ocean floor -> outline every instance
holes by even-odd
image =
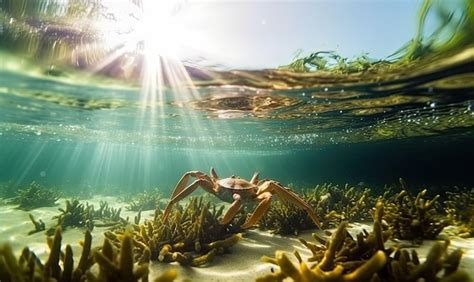
[[[311,232],[317,232],[323,236],[323,230],[310,230],[296,237],[285,237],[254,229],[246,232],[240,242],[231,248],[231,253],[216,257],[210,266],[202,267],[182,267],[176,263],[169,264],[156,262],[150,264],[150,280],[157,276],[167,269],[174,268],[178,270],[178,282],[188,279],[194,281],[251,281],[260,276],[270,273],[275,266],[259,261],[264,255],[273,257],[276,250],[281,250],[291,252],[296,249],[304,257],[311,254],[297,239],[299,238],[311,240]],[[51,218],[58,214],[58,207],[63,207],[66,199],[60,199],[56,207],[46,207],[28,211],[16,209],[16,205],[0,205],[0,243],[9,242],[16,254],[20,253],[24,246],[28,246],[42,259],[46,258],[49,252],[46,242],[46,236],[43,231],[28,236],[29,231],[35,229],[28,216],[29,212],[37,219],[42,219],[47,227],[54,226],[56,221]],[[448,236],[451,240],[450,249],[462,248],[464,253],[460,268],[468,272],[473,279],[474,275],[474,238],[463,238]],[[75,255],[79,257],[82,249],[78,242],[83,240],[84,229],[68,229],[63,232],[63,246],[70,244]],[[113,207],[122,207],[121,216],[133,218],[137,213],[132,211],[128,211],[124,208],[125,204],[120,202],[114,197],[96,196],[92,199],[84,200],[95,206],[99,206],[99,202],[105,200]],[[108,229],[104,227],[95,227],[92,233],[92,247],[102,245],[104,238],[103,233]],[[425,240],[422,245],[415,247],[421,258],[423,260],[430,248],[436,241]],[[371,223],[351,223],[348,231],[356,233],[363,229],[370,231],[372,228]],[[142,221],[147,218],[153,218],[153,210],[142,212]],[[448,238],[447,232],[441,233],[440,237]],[[393,244],[390,240],[386,245]],[[407,246],[412,242],[406,242]]]

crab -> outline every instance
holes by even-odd
[[[284,200],[288,201],[305,210],[316,226],[321,229],[321,223],[309,204],[307,203],[293,191],[285,187],[278,182],[266,179],[259,182],[259,173],[255,172],[250,181],[234,176],[222,179],[219,179],[215,170],[211,167],[210,172],[210,176],[200,171],[190,171],[185,173],[178,182],[165,209],[162,219],[166,221],[170,213],[173,206],[179,201],[189,195],[199,187],[203,188],[207,192],[214,195],[223,201],[232,203],[219,222],[221,224],[228,224],[240,210],[242,206],[256,206],[253,212],[240,227],[244,229],[249,228],[255,224],[263,217],[270,207],[273,194]],[[191,184],[187,185],[190,177],[196,178]]]

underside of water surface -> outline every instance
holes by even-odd
[[[459,1],[452,7],[437,1],[424,1],[418,13],[418,26],[410,41],[386,58],[374,59],[367,55],[345,58],[332,51],[322,51],[298,56],[288,64],[278,67],[248,70],[197,62],[153,53],[156,43],[138,36],[139,23],[135,29],[129,18],[138,23],[147,18],[146,3],[121,3],[131,9],[129,15],[120,13],[107,3],[88,1],[54,2],[56,1],[2,1],[0,96],[1,179],[21,185],[36,180],[57,185],[118,185],[133,191],[156,185],[171,188],[182,173],[189,170],[207,170],[212,166],[229,175],[234,174],[248,177],[255,171],[287,183],[368,182],[380,185],[395,181],[402,175],[417,183],[470,185],[468,160],[472,158],[474,69],[473,20],[473,8],[469,1]],[[429,31],[427,22],[437,20]],[[120,35],[111,40],[113,31]]]

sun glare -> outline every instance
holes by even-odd
[[[143,0],[139,1],[123,0],[103,2],[105,13],[101,19],[96,22],[96,29],[101,33],[103,44],[112,49],[119,47],[126,49],[123,51],[132,52],[137,51],[144,47],[146,51],[153,52],[162,56],[174,56],[186,37],[182,21],[179,16],[180,12],[185,6],[185,0]]]
[[[143,0],[143,16],[137,25],[137,34],[139,39],[143,40],[145,52],[151,52],[164,57],[177,57],[176,53],[182,43],[181,40],[186,37],[185,31],[180,24],[177,16],[182,6],[182,1],[156,0]]]
[[[187,0],[117,0],[115,1],[107,1],[104,6],[105,14],[96,24],[96,28],[101,35],[103,43],[107,50],[109,55],[96,65],[92,71],[98,72],[119,60],[125,57],[131,57],[133,62],[129,68],[137,68],[136,75],[141,79],[141,99],[144,110],[151,109],[153,119],[156,112],[156,107],[163,104],[165,88],[169,88],[175,97],[184,98],[194,97],[197,93],[192,87],[192,82],[181,60],[180,51],[186,46],[193,42],[186,31],[186,20],[181,13],[186,8]],[[122,69],[128,67],[121,65]]]

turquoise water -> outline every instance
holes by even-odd
[[[261,275],[278,275],[279,267],[266,264],[260,257],[274,255],[283,267],[282,250],[291,251],[298,243],[294,235],[311,240],[320,245],[335,226],[345,242],[335,237],[325,246],[307,245],[306,255],[300,247],[294,255],[300,262],[313,252],[313,259],[325,253],[323,264],[337,266],[332,273],[320,264],[311,267],[313,271],[351,276],[365,260],[378,265],[380,278],[398,277],[396,268],[410,257],[403,247],[419,251],[404,271],[418,272],[417,260],[440,258],[434,265],[445,265],[445,275],[456,269],[463,253],[459,268],[470,275],[473,261],[474,196],[472,170],[474,155],[474,8],[472,0],[366,1],[302,1],[86,0],[0,0],[0,244],[0,281],[34,273],[24,267],[25,256],[40,277],[68,277],[67,267],[73,264],[71,246],[79,264],[72,278],[90,279],[98,271],[109,271],[112,279],[131,274],[127,265],[134,258],[145,277],[157,278],[165,269],[176,268],[180,278],[196,281],[252,280]],[[193,172],[190,179],[203,186],[192,194],[215,194],[209,197],[179,199],[197,186],[177,184],[180,178],[195,170],[210,174],[209,178]],[[451,248],[462,248],[446,256],[447,245],[435,245],[427,256],[427,248],[436,239],[451,240]],[[373,217],[374,235],[362,232],[352,244],[347,233],[360,232]],[[89,231],[94,239],[87,263],[76,255],[87,252]],[[21,252],[19,272],[15,270],[11,252]],[[43,237],[55,234],[50,257]],[[381,245],[386,238],[397,240],[396,250]],[[83,247],[77,244],[86,231]],[[327,250],[340,249],[334,257]],[[251,182],[243,181],[228,176],[239,176]],[[104,246],[96,250],[105,235]],[[261,181],[251,176],[259,172]],[[340,256],[350,249],[351,256]]]
[[[100,192],[115,191],[136,192],[158,186],[167,194],[183,173],[192,170],[208,171],[211,166],[216,168],[220,175],[239,175],[249,179],[254,171],[260,171],[263,177],[302,187],[328,182],[372,185],[380,189],[402,177],[415,185],[427,185],[435,187],[474,185],[469,173],[473,152],[474,110],[472,106],[474,93],[474,44],[462,34],[471,29],[471,22],[462,19],[463,12],[455,11],[439,38],[455,38],[444,42],[427,37],[418,45],[409,45],[398,59],[377,64],[375,60],[359,58],[359,66],[339,57],[329,58],[323,73],[313,72],[317,65],[309,62],[307,73],[302,73],[293,67],[231,71],[230,67],[201,66],[187,62],[178,72],[166,65],[167,60],[158,56],[157,72],[163,71],[163,83],[153,83],[153,76],[147,80],[145,68],[153,62],[143,50],[127,51],[112,58],[106,67],[94,68],[118,49],[105,48],[103,37],[108,37],[78,19],[88,13],[86,18],[98,21],[113,14],[87,12],[88,2],[80,5],[41,2],[36,6],[28,1],[5,1],[2,12],[0,83],[0,182],[20,188],[34,181],[59,189],[72,190],[82,187],[91,187]],[[174,77],[181,74],[184,69],[195,87],[175,85]],[[358,67],[371,66],[360,73],[354,70]],[[428,16],[426,25],[433,28],[432,18]],[[118,24],[122,18],[116,13],[114,21]],[[78,55],[79,47],[88,49]],[[147,45],[145,39],[136,46]],[[383,69],[385,63],[394,66]]]
[[[238,87],[199,89],[200,97],[179,106],[171,93],[156,113],[140,107],[139,88],[113,88],[67,83],[45,77],[36,77],[5,70],[0,75],[1,95],[0,154],[0,180],[21,187],[33,181],[67,190],[90,186],[107,194],[107,189],[136,192],[155,187],[169,191],[184,172],[192,170],[208,171],[211,166],[216,168],[221,175],[238,175],[249,178],[254,171],[260,171],[262,176],[301,186],[308,186],[326,182],[355,184],[361,182],[380,188],[404,176],[410,183],[434,186],[472,184],[469,164],[473,156],[472,150],[474,115],[471,105],[473,89],[462,85],[436,89],[426,86],[451,80],[455,82],[457,76],[445,70],[442,80],[435,76],[420,83],[413,79],[416,86],[402,86],[402,90],[374,91],[375,86],[337,87],[333,90],[317,89],[277,91]],[[256,111],[254,103],[265,103],[265,99],[271,99],[277,106]],[[259,91],[264,92],[262,102],[251,100],[262,95]]]

